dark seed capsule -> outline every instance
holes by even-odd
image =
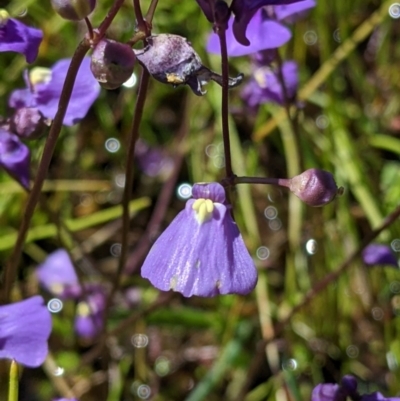
[[[99,81],[100,85],[107,89],[115,89],[119,87],[131,77],[133,71],[136,58],[132,49],[129,45],[121,43],[108,39],[105,39],[100,41],[94,50],[91,59],[91,70],[95,78]]]
[[[32,108],[24,107],[16,110],[10,120],[10,131],[14,133],[20,137],[24,139],[37,139],[43,135],[47,127],[46,120],[42,114],[37,108]]]
[[[96,4],[96,0],[51,0],[52,8],[63,18],[69,20],[79,21],[87,17],[94,9]]]
[[[200,58],[186,38],[177,35],[167,34],[152,35],[147,40],[148,44],[144,49],[134,50],[139,62],[143,65],[154,78],[160,82],[176,86],[183,84],[189,85],[195,94],[200,96],[206,93],[203,89],[203,85],[207,84],[210,80],[213,80],[221,85],[222,81],[222,77],[218,74],[212,71],[203,65]],[[229,78],[229,87],[237,86],[243,79],[243,75],[241,74],[236,78]]]

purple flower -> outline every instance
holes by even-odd
[[[285,5],[299,2],[299,0],[233,0],[231,7],[232,11],[235,16],[233,27],[233,32],[237,41],[245,46],[251,44],[246,36],[246,30],[249,23],[254,15],[261,7],[273,5],[275,6],[280,5]]]
[[[252,79],[244,86],[242,93],[242,97],[250,108],[257,108],[260,104],[272,102],[282,105],[285,103],[285,98],[278,71],[269,67],[260,67],[255,72]],[[287,61],[283,63],[282,69],[282,73],[285,85],[287,100],[290,101],[294,100],[297,91],[298,83],[297,63],[294,61]]]
[[[315,387],[312,393],[311,401],[346,401],[347,399],[363,401],[400,401],[400,397],[392,397],[388,398],[383,396],[381,393],[377,392],[371,393],[372,394],[361,395],[357,392],[357,380],[353,376],[347,375],[342,378],[341,385],[333,384],[320,384]]]
[[[36,274],[40,285],[52,294],[60,297],[64,299],[71,298],[77,298],[81,293],[80,285],[74,267],[67,251],[63,249],[59,249],[48,256],[42,264],[37,267]]]
[[[363,250],[362,255],[363,260],[365,264],[369,266],[380,265],[389,265],[393,266],[397,268],[399,267],[397,259],[393,253],[391,248],[389,246],[380,244],[370,244]]]
[[[47,342],[50,334],[52,325],[50,314],[41,296],[35,296],[25,300],[8,305],[0,306],[0,358],[14,359],[18,362],[29,367],[39,367],[44,361],[48,352],[48,346]]]
[[[99,286],[94,286],[87,289],[88,291],[87,299],[78,303],[74,324],[74,329],[78,336],[89,340],[95,338],[100,332],[102,328],[104,311],[106,304],[106,295],[103,288]]]
[[[27,89],[18,89],[13,91],[9,99],[9,106],[13,108],[30,107],[37,107],[44,117],[52,119],[54,118],[58,109],[58,105],[66,75],[71,61],[71,59],[63,59],[54,64],[50,70],[39,68],[33,69],[29,75],[29,80],[26,76]],[[100,86],[90,70],[90,57],[85,57],[78,72],[71,97],[63,123],[66,125],[71,126],[77,123],[86,116],[87,112],[99,95],[100,91]]]
[[[194,295],[208,297],[220,294],[236,293],[244,295],[250,292],[255,287],[257,280],[257,272],[252,259],[249,254],[236,224],[232,218],[230,210],[231,206],[226,204],[224,187],[217,183],[194,184],[192,191],[193,199],[187,201],[185,210],[181,211],[156,241],[143,264],[141,273],[143,277],[148,279],[157,288],[164,291],[173,290],[182,293],[186,298]]]
[[[282,21],[288,23],[292,23],[306,14],[309,9],[315,7],[315,0],[299,1],[293,4],[269,7],[259,9],[252,17],[250,22],[247,27],[246,34],[249,43],[245,44],[242,41],[238,40],[234,30],[235,23],[233,17],[229,21],[226,33],[227,47],[228,55],[232,57],[246,55],[258,52],[263,50],[276,49],[288,42],[292,35],[288,28],[277,21]],[[207,50],[212,53],[220,54],[220,43],[217,33],[212,33],[208,41]]]
[[[261,8],[265,6],[276,5],[285,5],[298,2],[300,0],[233,0],[230,7],[229,12],[232,12],[235,16],[233,24],[233,32],[237,41],[243,45],[248,46],[250,43],[246,36],[246,30],[249,23],[256,12]],[[219,3],[217,0],[196,0],[210,22],[214,22],[215,20],[214,16],[217,12],[215,5]]]
[[[10,51],[24,54],[27,62],[32,63],[37,57],[40,44],[43,38],[43,34],[41,30],[29,27],[25,25],[17,20],[10,18],[5,10],[0,10],[0,52]]]
[[[172,158],[165,154],[165,153],[161,148],[153,147],[149,146],[144,140],[140,139],[136,142],[135,151],[135,157],[139,167],[145,174],[151,177],[155,177],[162,174],[164,177],[168,177],[168,175],[172,172],[173,166],[173,162]]]
[[[21,142],[17,136],[1,128],[0,129],[0,164],[7,172],[21,183],[24,187],[29,188],[29,179],[30,173],[29,169],[30,163],[30,152],[28,147]]]
[[[315,0],[302,0],[304,1],[299,1],[295,3],[286,5],[278,5],[274,7],[274,12],[277,20],[282,21],[286,23],[293,23],[300,19],[305,17],[310,10],[316,6]]]
[[[292,35],[288,28],[273,19],[265,18],[265,14],[263,10],[259,10],[253,17],[247,29],[247,35],[250,41],[250,45],[246,46],[238,42],[235,38],[232,28],[233,22],[233,17],[229,21],[226,33],[228,56],[233,57],[246,55],[269,49],[274,49],[280,47],[290,40]],[[211,53],[220,54],[220,42],[217,33],[211,33],[207,46],[207,50]]]

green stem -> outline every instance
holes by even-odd
[[[18,366],[16,361],[12,360],[10,368],[9,384],[8,401],[18,401]]]

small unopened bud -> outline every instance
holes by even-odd
[[[144,49],[134,50],[139,62],[143,65],[154,78],[160,82],[177,86],[183,84],[189,85],[192,90],[196,95],[200,96],[206,93],[202,87],[211,80],[213,80],[221,85],[222,83],[222,77],[204,66],[199,56],[195,51],[187,39],[178,35],[168,34],[151,35],[147,40],[148,44]],[[229,86],[234,87],[241,83],[244,75],[240,74],[237,78],[229,78]]]
[[[95,78],[99,81],[100,85],[106,89],[115,89],[119,87],[130,78],[133,72],[136,57],[132,49],[129,45],[121,43],[108,39],[105,39],[100,41],[94,50],[91,59],[91,70]]]
[[[96,4],[96,0],[51,0],[52,8],[63,18],[69,20],[79,21],[87,17],[94,9]]]
[[[46,120],[42,114],[37,108],[32,108],[24,107],[16,110],[10,121],[10,131],[14,133],[20,137],[24,139],[36,139],[40,137],[44,134],[46,127]]]
[[[222,0],[218,0],[215,2],[214,15],[214,24],[217,26],[223,25],[228,23],[231,14],[231,10],[226,2]]]
[[[309,169],[289,180],[290,181],[289,188],[291,192],[292,192],[304,202],[311,206],[317,207],[325,205],[329,203],[334,199],[336,195],[343,190],[338,189],[332,174],[323,170],[313,169]]]

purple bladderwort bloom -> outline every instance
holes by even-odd
[[[233,17],[229,21],[226,36],[228,56],[233,57],[247,55],[266,50],[276,49],[280,47],[290,40],[292,35],[289,29],[280,22],[293,23],[298,19],[302,18],[311,8],[315,7],[315,0],[304,0],[292,4],[286,5],[265,7],[258,10],[252,18],[250,23],[247,28],[246,35],[251,44],[245,46],[236,40],[233,30]],[[212,53],[220,54],[220,43],[217,33],[212,33],[207,44],[207,50]]]
[[[0,359],[15,359],[17,362],[29,367],[38,367],[43,363],[48,353],[48,339],[50,335],[52,325],[51,320],[50,313],[44,303],[42,296],[35,296],[25,300],[11,304],[0,306]]]
[[[265,6],[278,5],[285,5],[298,2],[300,0],[233,0],[229,8],[228,13],[234,13],[234,19],[232,29],[233,29],[233,33],[237,41],[243,45],[248,46],[250,43],[246,35],[246,29],[255,13],[261,8]],[[207,18],[211,22],[218,23],[221,21],[216,21],[218,14],[222,8],[221,4],[225,2],[218,0],[197,0],[197,1]]]
[[[288,28],[276,21],[267,17],[265,10],[261,9],[253,16],[247,30],[247,35],[250,41],[250,45],[246,46],[240,43],[236,40],[232,29],[233,23],[233,18],[230,19],[228,23],[228,28],[226,32],[227,50],[228,56],[233,57],[247,55],[264,50],[275,49],[283,45],[290,40],[292,34]],[[207,51],[211,53],[220,54],[220,43],[218,35],[215,33],[211,33],[207,46]]]
[[[18,137],[2,128],[0,128],[0,166],[2,167],[14,178],[27,189],[29,186],[29,180],[30,172],[29,168],[30,164],[30,152],[28,147],[20,141]]]
[[[369,266],[382,265],[389,265],[393,266],[397,268],[399,267],[398,261],[393,252],[390,246],[385,245],[381,244],[371,244],[364,248],[362,254],[362,258],[365,264]]]
[[[44,262],[38,266],[35,272],[41,286],[53,295],[61,298],[62,299],[68,299],[80,297],[82,291],[72,262],[68,253],[65,249],[59,249],[48,255]]]
[[[93,339],[100,333],[103,326],[103,321],[104,311],[106,304],[106,294],[103,287],[97,285],[87,286],[86,299],[79,302],[77,306],[76,314],[74,324],[74,329],[78,336],[84,339],[89,340]]]
[[[381,393],[377,392],[371,393],[372,394],[360,395],[357,391],[357,380],[353,376],[347,375],[343,377],[340,385],[336,384],[320,384],[315,387],[312,393],[311,401],[346,401],[349,399],[355,401],[400,401],[400,397],[384,397]]]
[[[8,12],[0,8],[0,52],[4,52],[9,51],[24,54],[27,62],[32,63],[37,57],[40,44],[43,38],[43,34],[41,30],[29,27],[15,19],[9,17]]]
[[[316,6],[316,0],[303,0],[292,4],[284,5],[278,5],[273,7],[274,13],[277,20],[290,24],[292,24],[301,19],[305,18],[310,10]]]
[[[257,272],[252,259],[247,250],[238,228],[231,215],[231,206],[226,203],[225,190],[219,183],[200,183],[194,185],[192,189],[192,199],[187,201],[185,210],[181,211],[156,241],[143,264],[141,272],[142,277],[147,278],[157,288],[164,291],[172,290],[182,293],[186,298],[194,295],[206,297],[232,293],[244,295],[253,290],[257,281]]]
[[[71,61],[71,59],[64,59],[57,62],[50,69],[40,68],[34,68],[29,74],[25,74],[27,89],[18,89],[13,91],[9,99],[9,106],[13,108],[32,107],[36,107],[46,118],[53,119],[58,109],[58,105],[66,75]],[[71,126],[77,123],[86,116],[87,112],[99,95],[100,91],[100,85],[94,77],[90,69],[90,57],[85,57],[78,72],[71,97],[63,123],[65,125]]]
[[[135,149],[135,158],[137,163],[139,167],[147,176],[151,177],[155,177],[161,175],[164,177],[168,177],[171,172],[172,172],[174,164],[172,157],[168,156],[161,148],[148,145],[145,141],[139,138],[136,144]]]
[[[250,81],[245,84],[241,94],[242,98],[250,109],[257,110],[259,105],[272,102],[283,106],[285,102],[285,93],[281,83],[279,71],[275,68],[267,67],[259,67],[254,73]],[[298,69],[296,61],[285,61],[282,66],[282,74],[285,85],[285,89],[288,102],[292,102],[296,96],[298,85]]]

